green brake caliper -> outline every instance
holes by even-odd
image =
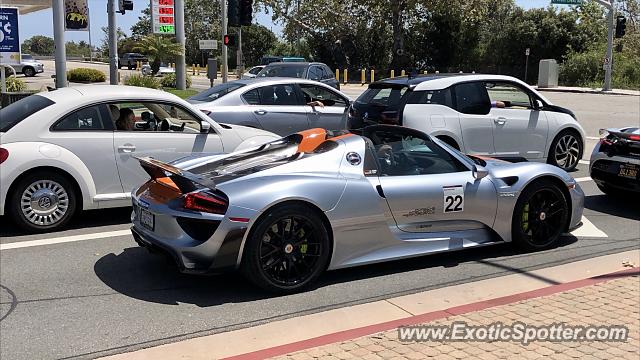
[[[528,222],[529,214],[529,205],[530,204],[526,203],[523,209],[522,220],[522,228],[525,233],[528,232],[529,228],[529,220]]]

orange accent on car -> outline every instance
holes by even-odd
[[[172,179],[168,177],[165,177],[161,178],[157,178],[156,181],[162,185],[164,185],[176,191],[180,191],[179,190],[178,186],[174,183]]]
[[[137,195],[161,204],[165,204],[172,200],[182,196],[181,192],[169,178],[160,178],[148,181],[138,190]],[[169,185],[173,183],[173,186]]]
[[[303,152],[308,153],[313,151],[319,145],[326,140],[326,130],[319,128],[311,129],[299,132],[298,134],[302,135],[303,138],[298,146],[298,152]]]

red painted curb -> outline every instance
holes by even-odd
[[[521,301],[550,295],[625,277],[640,275],[640,268],[629,269],[594,277],[561,284],[554,285],[539,289],[503,297],[481,301],[450,308],[445,310],[436,311],[382,323],[341,331],[291,343],[225,358],[222,360],[257,360],[286,354],[302,350],[343,341],[397,328],[403,326],[420,324],[457,315],[478,311],[497,306],[509,304]]]

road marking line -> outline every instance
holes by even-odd
[[[584,216],[581,217],[582,226],[575,230],[570,233],[572,235],[578,237],[604,238],[608,237],[608,235],[598,228]]]
[[[590,177],[582,177],[578,178],[574,178],[574,180],[577,182],[581,182],[592,181],[592,178]]]
[[[579,160],[580,165],[581,164],[584,164],[589,165],[590,163],[590,161],[588,160]]]
[[[130,230],[121,230],[88,234],[77,235],[35,240],[0,244],[0,251],[3,250],[31,247],[55,244],[82,241],[129,235],[131,234]]]

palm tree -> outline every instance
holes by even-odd
[[[149,59],[152,71],[154,75],[159,71],[160,64],[175,60],[176,57],[181,56],[184,52],[182,45],[165,36],[154,34],[145,36],[141,39],[138,46],[134,47],[134,51],[139,51],[147,55]]]

